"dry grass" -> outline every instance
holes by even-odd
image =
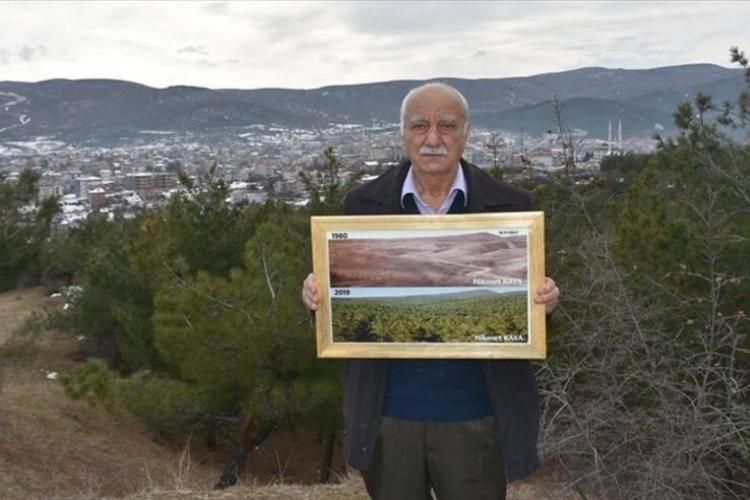
[[[22,289],[0,294],[0,344],[4,343],[22,323],[25,318],[34,310],[44,305],[47,300],[43,295],[43,288],[34,288]]]
[[[359,474],[352,473],[342,478],[339,483],[334,485],[299,485],[289,484],[251,485],[241,485],[225,491],[183,491],[145,490],[129,497],[128,500],[176,500],[199,499],[211,500],[218,499],[285,500],[365,500],[369,499]],[[580,496],[572,490],[564,489],[558,468],[553,465],[547,465],[526,480],[513,483],[508,490],[508,500],[580,500]]]
[[[10,499],[70,497],[77,498],[93,498],[128,495],[146,488],[178,484],[179,470],[178,459],[174,452],[154,442],[151,433],[131,416],[119,411],[111,412],[69,399],[56,381],[47,378],[48,372],[58,372],[73,365],[70,354],[77,350],[76,340],[51,330],[39,338],[40,354],[30,362],[5,368],[0,405],[0,497]],[[7,341],[31,311],[51,304],[39,288],[0,294],[0,342]],[[179,483],[184,486],[203,487],[216,475],[214,471],[195,469],[190,471],[192,484],[183,479]]]
[[[342,478],[337,484],[323,485],[281,484],[259,484],[239,485],[223,491],[200,490],[180,491],[169,491],[156,489],[143,491],[126,498],[128,500],[176,500],[199,499],[242,499],[261,500],[365,500],[369,498],[366,493],[361,479],[358,474],[351,474]]]
[[[75,340],[58,332],[48,330],[39,337],[39,353],[32,361],[4,368],[5,377],[0,401],[0,499],[64,498],[120,498],[152,500],[185,499],[275,499],[347,500],[368,499],[362,482],[357,473],[340,476],[340,483],[328,485],[282,484],[282,480],[299,481],[299,477],[310,477],[321,456],[313,437],[292,433],[274,436],[252,458],[249,464],[253,479],[247,474],[239,485],[224,491],[211,490],[229,456],[228,449],[210,452],[197,443],[158,443],[147,428],[124,411],[111,411],[67,398],[58,383],[46,377],[50,371],[60,372],[76,363],[71,356],[78,348]],[[38,288],[0,294],[0,344],[6,342],[31,311],[55,304]],[[509,491],[509,500],[570,499],[578,498],[564,490],[553,468],[547,467],[526,482],[512,485]]]

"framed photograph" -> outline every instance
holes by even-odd
[[[318,357],[343,358],[419,358],[542,359],[546,357],[545,306],[533,303],[533,293],[544,281],[544,212],[512,212],[429,216],[415,215],[311,217],[311,223],[314,272],[324,300],[316,315]]]

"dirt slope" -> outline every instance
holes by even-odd
[[[127,495],[149,486],[181,486],[185,478],[178,465],[179,457],[174,452],[155,443],[147,429],[123,412],[111,412],[66,398],[58,382],[47,377],[50,372],[58,372],[72,365],[69,355],[76,350],[75,340],[56,332],[45,332],[40,340],[42,353],[28,365],[4,367],[3,387],[0,398],[0,498],[7,498],[94,497]],[[0,295],[0,342],[6,342],[31,310],[54,304],[42,294],[42,289],[26,289]],[[190,479],[200,482],[201,473],[193,470]]]
[[[287,465],[291,457],[308,464],[319,455],[303,437],[291,435],[277,437],[261,450],[251,462],[252,472],[244,477],[245,484],[219,493],[211,490],[229,454],[224,450],[210,455],[195,444],[187,451],[182,443],[156,442],[150,431],[124,411],[110,411],[66,398],[59,383],[47,377],[49,373],[62,371],[75,363],[70,355],[77,350],[76,340],[50,330],[40,337],[41,352],[31,363],[3,367],[4,377],[0,400],[0,499],[75,498],[181,499],[216,498],[342,500],[367,499],[363,486],[357,474],[344,477],[340,484],[326,485],[279,484],[279,477],[294,477]],[[25,289],[0,295],[0,344],[7,341],[29,313],[36,309],[56,305],[38,289]],[[563,489],[554,468],[546,467],[527,482],[511,485],[509,500],[570,499],[578,498]],[[265,457],[273,457],[273,464],[252,464]],[[262,485],[250,478],[261,477]]]

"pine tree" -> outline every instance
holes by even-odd
[[[5,291],[16,287],[20,278],[31,271],[38,271],[38,259],[43,245],[49,235],[53,219],[60,209],[56,198],[50,197],[37,202],[39,175],[30,170],[24,170],[16,181],[10,181],[4,172],[0,169],[0,291]]]

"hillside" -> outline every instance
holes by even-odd
[[[111,413],[83,402],[72,401],[65,396],[59,383],[46,377],[49,372],[60,372],[76,362],[69,357],[77,348],[75,340],[56,332],[47,332],[40,338],[41,352],[30,364],[5,366],[3,386],[0,397],[0,488],[2,498],[38,498],[52,496],[94,497],[103,496],[121,496],[135,492],[147,485],[164,485],[185,486],[180,483],[188,479],[178,465],[176,452],[154,442],[148,430],[128,415],[116,411]],[[42,293],[40,288],[0,294],[0,342],[7,341],[29,311],[52,304]],[[189,472],[191,484],[202,484],[209,479],[208,470],[195,469]]]
[[[257,452],[240,486],[216,493],[210,489],[218,477],[230,450],[208,451],[198,443],[175,442],[160,439],[126,412],[118,410],[108,411],[81,401],[72,401],[64,394],[61,386],[48,375],[62,371],[76,364],[77,340],[55,331],[45,331],[38,336],[39,353],[31,362],[3,364],[0,395],[0,498],[17,499],[63,497],[83,498],[174,499],[217,498],[341,500],[367,499],[362,483],[357,474],[344,477],[340,484],[324,485],[286,484],[284,480],[294,482],[303,474],[303,465],[314,461],[319,452],[310,438],[290,433],[274,437]],[[0,344],[6,345],[31,311],[60,306],[59,301],[46,297],[40,287],[0,293]],[[560,472],[550,464],[526,482],[511,485],[509,500],[578,499],[563,487]]]
[[[167,138],[188,141],[222,141],[238,137],[254,127],[278,127],[314,130],[337,124],[359,124],[364,126],[397,122],[399,104],[406,91],[423,82],[408,80],[322,87],[318,89],[215,89],[181,86],[158,89],[131,82],[112,80],[72,80],[54,79],[35,83],[0,81],[0,141],[9,144],[45,140],[75,145],[105,145],[139,143]],[[716,93],[718,98],[737,94],[743,84],[741,71],[708,64],[693,64],[640,70],[588,68],[516,78],[476,79],[439,78],[462,91],[472,107],[472,121],[479,126],[537,133],[550,129],[550,116],[545,107],[556,95],[564,105],[568,126],[588,129],[592,136],[606,138],[608,121],[623,119],[625,137],[649,135],[657,122],[668,132],[673,130],[671,116],[674,104],[703,90]]]

